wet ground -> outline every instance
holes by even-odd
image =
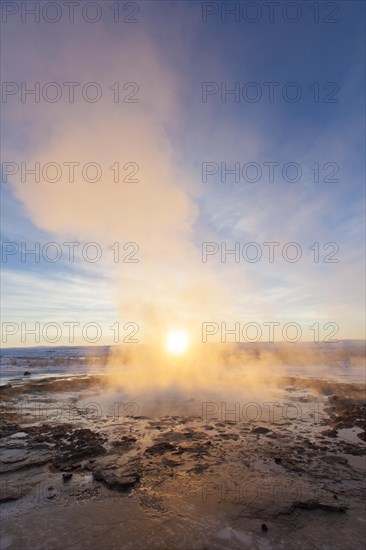
[[[337,382],[295,376],[278,379],[264,400],[220,401],[217,396],[203,400],[173,392],[151,398],[127,395],[121,389],[110,387],[108,376],[66,376],[13,382],[2,386],[1,471],[1,549],[167,549],[208,550],[254,548],[262,549],[363,548],[365,531],[364,494],[366,441],[365,428],[366,409],[363,387],[357,383]]]

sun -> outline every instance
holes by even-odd
[[[187,349],[188,345],[188,340],[187,335],[184,331],[180,330],[174,330],[167,333],[166,346],[167,350],[171,353],[176,355],[180,355],[184,353]]]

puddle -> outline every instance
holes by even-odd
[[[11,438],[18,439],[27,437],[28,434],[25,432],[18,432],[10,436]]]
[[[366,472],[366,456],[357,456],[344,453],[338,453],[339,456],[346,459],[348,463],[351,467],[361,471]]]
[[[351,443],[358,444],[360,443],[366,445],[366,443],[361,440],[358,436],[358,434],[363,432],[363,429],[358,427],[354,427],[356,428],[343,428],[338,430],[338,434],[339,438]]]

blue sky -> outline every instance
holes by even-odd
[[[202,2],[139,2],[138,24],[113,23],[105,1],[101,20],[93,25],[78,18],[72,25],[64,18],[58,23],[22,21],[17,14],[2,25],[3,80],[13,82],[99,82],[104,94],[100,102],[90,103],[79,97],[72,105],[63,96],[59,103],[20,101],[20,95],[9,96],[2,106],[4,121],[2,132],[3,162],[100,162],[104,176],[98,184],[62,181],[57,183],[20,181],[19,173],[2,182],[2,241],[27,244],[57,242],[64,252],[60,262],[34,261],[14,253],[2,266],[3,321],[17,323],[78,321],[82,323],[97,322],[106,327],[118,320],[149,324],[155,317],[167,324],[171,315],[175,323],[211,321],[296,321],[309,327],[313,322],[337,322],[340,338],[362,338],[364,334],[364,55],[364,3],[356,1],[338,2],[337,23],[313,23],[310,2],[298,2],[303,15],[297,23],[288,23],[278,12],[272,25],[265,16],[257,23],[221,21],[219,12],[202,22]],[[202,242],[227,243],[228,249],[235,244],[279,242],[279,251],[289,242],[297,242],[304,254],[298,263],[285,262],[280,254],[273,262],[220,261],[219,254],[201,263]],[[272,184],[264,176],[257,182],[235,181],[232,176],[220,182],[221,171],[202,182],[203,162],[227,165],[257,163],[265,173],[263,163],[297,163],[303,172],[299,182],[284,181],[280,172]],[[224,103],[218,93],[202,101],[203,82],[242,87],[254,81],[264,95],[255,103],[228,96]],[[136,161],[140,166],[138,187],[112,185],[109,167],[114,162]],[[97,242],[104,254],[98,263],[88,262],[77,252],[75,262],[69,263],[63,242],[84,242]],[[113,103],[109,85],[134,81],[139,84],[138,104]],[[117,242],[139,244],[139,264],[114,263],[110,246]],[[338,263],[315,263],[309,247],[318,241],[322,260],[324,243],[336,243]],[[288,82],[295,82],[303,94],[298,102],[284,101],[281,91]],[[267,100],[265,82],[278,82],[273,103]],[[314,182],[313,163],[319,163],[320,182]],[[111,332],[105,328],[101,343],[111,343]],[[336,182],[323,181],[337,166]],[[314,83],[319,83],[320,101],[314,102]],[[5,343],[11,346],[21,344],[18,334]],[[332,90],[337,102],[322,102]],[[321,18],[327,13],[320,1]]]

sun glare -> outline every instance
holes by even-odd
[[[186,350],[188,346],[188,342],[187,335],[184,331],[179,330],[175,330],[168,333],[166,343],[167,350],[171,353],[178,355],[183,354]]]

